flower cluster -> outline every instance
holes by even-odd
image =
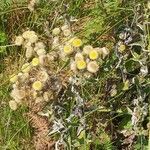
[[[10,81],[13,85],[13,88],[11,92],[11,97],[14,99],[9,102],[9,105],[12,110],[16,110],[18,106],[24,103],[28,105],[31,103],[36,103],[49,101],[49,100],[53,99],[53,93],[57,91],[60,87],[58,83],[57,88],[53,88],[54,84],[52,86],[50,85],[52,74],[53,74],[51,70],[52,69],[50,64],[52,63],[56,56],[54,52],[46,52],[44,43],[39,41],[38,42],[38,37],[36,33],[33,31],[28,31],[30,30],[26,31],[21,35],[17,36],[15,42],[16,45],[20,46],[22,45],[25,49],[26,47],[26,57],[28,61],[22,65],[20,72],[18,74],[14,74],[10,76]]]
[[[81,73],[85,75],[85,76],[94,74],[98,72],[99,68],[102,63],[104,58],[108,55],[110,51],[105,47],[101,48],[98,47],[94,48],[93,46],[89,45],[84,45],[82,40],[75,36],[73,36],[73,34],[71,31],[71,30],[68,25],[65,25],[60,28],[57,28],[53,29],[52,33],[54,37],[53,38],[52,48],[59,50],[60,56],[60,57],[62,60],[66,60],[66,58],[69,58],[70,60],[70,68],[74,73],[79,75]],[[63,33],[62,36],[61,36],[61,32]],[[60,38],[60,36],[61,37],[61,41]]]

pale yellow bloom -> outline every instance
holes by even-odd
[[[31,63],[32,63],[33,66],[35,66],[39,65],[39,58],[33,58]]]
[[[17,36],[15,40],[15,45],[20,46],[23,44],[24,40],[22,36]]]
[[[82,46],[83,42],[82,43],[81,39],[77,38],[74,38],[72,42],[72,46],[77,47],[78,47]]]
[[[44,82],[46,82],[48,80],[49,76],[45,70],[41,70],[43,71],[39,71],[37,75],[38,80]]]
[[[89,54],[89,58],[92,60],[94,60],[98,58],[99,57],[99,53],[94,49],[90,51]]]
[[[55,35],[59,35],[60,33],[60,28],[55,28],[52,30],[52,34]]]
[[[87,65],[87,70],[92,73],[96,73],[99,69],[99,66],[97,62],[95,61],[90,61]]]
[[[125,91],[129,89],[129,84],[130,86],[129,80],[126,80],[124,83],[123,89],[121,89]]]
[[[70,65],[70,69],[74,72],[78,71],[77,70],[76,62],[74,61],[72,61]]]
[[[26,31],[22,34],[22,35],[24,39],[29,39],[30,37],[31,36],[37,34],[33,31],[28,30]]]
[[[76,62],[77,68],[80,70],[82,70],[86,68],[86,62],[84,60],[80,60]]]
[[[68,44],[69,45],[65,45],[63,49],[63,50],[65,54],[72,54],[74,50],[72,46]]]
[[[14,100],[10,100],[12,101],[9,101],[9,106],[12,110],[16,110],[17,108],[17,104]]]
[[[110,53],[109,49],[105,47],[101,48],[103,59]]]
[[[14,74],[10,76],[10,82],[15,83],[17,81],[18,77],[18,76]]]
[[[39,49],[45,49],[45,46],[43,42],[37,42],[36,44],[35,42],[35,47]]]
[[[25,63],[22,67],[22,69],[21,67],[22,72],[27,73],[30,71],[31,67],[32,66],[28,63]]]
[[[68,29],[70,27],[66,24],[62,26],[61,29],[62,31]]]
[[[33,54],[33,47],[29,46],[28,46],[26,50],[26,55],[25,53],[26,58],[31,58]]]
[[[43,86],[41,82],[40,81],[36,81],[32,84],[32,88],[37,91],[40,91],[41,90]]]
[[[121,44],[120,46],[119,44],[118,50],[120,53],[124,52],[124,51],[126,48],[127,47],[123,44]]]

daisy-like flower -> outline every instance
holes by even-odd
[[[10,76],[10,82],[15,83],[17,81],[18,77],[17,75],[13,74]]]
[[[83,60],[78,60],[76,63],[78,69],[81,70],[85,69],[86,67],[86,62]]]
[[[67,37],[71,35],[71,30],[70,29],[67,29],[63,30],[64,37],[65,36]]]
[[[83,53],[89,55],[90,51],[94,49],[93,48],[91,45],[87,45],[83,47]]]
[[[49,76],[45,70],[41,70],[43,71],[39,71],[37,76],[38,80],[42,82],[46,82],[48,80]]]
[[[55,35],[59,35],[60,33],[60,28],[55,28],[52,30],[52,34]]]
[[[78,52],[78,53],[75,54],[75,60],[76,62],[80,60],[84,60],[83,54]]]
[[[36,51],[38,56],[45,55],[46,53],[45,49],[39,49]]]
[[[22,36],[17,36],[15,40],[15,45],[20,46],[23,44],[24,40]]]
[[[77,38],[74,38],[72,42],[72,46],[77,47],[83,46],[82,45],[83,43],[81,39]]]
[[[99,54],[97,50],[94,49],[90,51],[89,54],[89,58],[92,60],[94,60],[98,58],[99,56]]]
[[[28,63],[25,63],[22,67],[22,69],[21,67],[22,72],[27,73],[30,71],[31,67],[32,66]]]
[[[9,106],[11,109],[15,111],[16,109],[17,111],[17,104],[14,100],[10,100],[12,101],[9,101]]]
[[[43,85],[42,85],[41,81],[36,81],[32,84],[32,88],[37,91],[40,91],[42,89]]]
[[[95,73],[99,70],[99,66],[97,62],[95,61],[90,61],[87,65],[87,70],[91,73]]]
[[[33,65],[31,66],[35,66],[39,65],[39,58],[33,58],[31,64]]]
[[[66,44],[63,49],[64,53],[68,55],[73,53],[74,50],[72,46],[68,44]]]
[[[120,44],[118,47],[118,51],[121,53],[123,53],[125,51],[126,47],[124,44]]]

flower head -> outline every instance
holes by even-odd
[[[81,70],[85,69],[86,67],[86,62],[83,60],[78,60],[76,63],[78,69]]]
[[[126,48],[127,47],[123,44],[120,44],[118,48],[118,51],[121,53],[123,53]]]
[[[90,51],[89,54],[89,58],[92,60],[94,60],[98,58],[99,57],[99,53],[94,49]]]
[[[52,34],[55,35],[59,35],[60,33],[60,28],[55,28],[52,30]]]
[[[82,54],[83,53],[79,53],[79,52],[75,54],[75,60],[76,62],[80,60],[84,60],[84,58]]]
[[[15,40],[15,45],[20,46],[23,44],[24,40],[22,36],[17,36]]]
[[[12,101],[9,101],[9,106],[12,110],[16,110],[17,108],[17,104],[14,100],[10,100]]]
[[[33,58],[32,61],[32,65],[35,66],[39,65],[39,58]]]
[[[30,71],[31,67],[32,66],[28,63],[25,63],[22,67],[22,69],[21,67],[22,72],[27,73]]]
[[[72,54],[73,52],[74,51],[72,46],[68,44],[64,46],[63,50],[65,54]]]
[[[87,70],[92,73],[96,73],[99,69],[99,66],[96,61],[90,61],[87,65]]]
[[[45,49],[39,49],[36,51],[38,56],[40,56],[46,54],[46,53]]]
[[[91,45],[87,45],[83,47],[83,53],[89,55],[90,51],[94,49],[93,48]]]
[[[64,37],[65,36],[67,37],[71,35],[71,31],[68,29],[67,29],[63,30]]]
[[[40,81],[36,81],[32,84],[32,88],[37,91],[40,91],[41,90],[43,86],[41,82]]]
[[[77,38],[74,38],[72,42],[72,46],[77,47],[78,47],[82,46],[83,42],[82,43],[81,39]]]

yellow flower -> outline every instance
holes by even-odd
[[[83,47],[83,53],[88,55],[89,54],[92,49],[93,51],[93,47],[91,45],[87,45]]]
[[[32,88],[35,90],[40,91],[42,88],[42,83],[40,81],[36,81],[32,84]]]
[[[72,46],[70,45],[65,45],[63,49],[65,54],[70,54],[74,52],[72,51],[74,51]]]
[[[126,49],[126,46],[123,44],[122,44],[118,47],[118,51],[121,53],[125,51],[124,50]]]
[[[83,60],[78,60],[76,63],[78,69],[81,70],[86,68],[86,62]]]
[[[92,73],[96,73],[99,69],[99,66],[96,61],[90,61],[87,65],[87,70]]]
[[[52,32],[53,35],[59,35],[60,33],[60,28],[54,28]]]
[[[32,61],[32,65],[35,66],[39,65],[39,58],[33,58]]]
[[[17,81],[18,77],[18,76],[14,74],[10,76],[10,82],[14,83],[15,82]]]
[[[12,101],[9,101],[9,106],[12,110],[16,110],[17,108],[17,104],[14,100],[10,100]]]
[[[30,71],[31,67],[32,66],[28,63],[25,63],[22,67],[22,69],[21,67],[22,72],[27,73]]]
[[[79,47],[84,43],[80,40],[82,39],[74,38],[72,42],[72,45],[75,47]]]
[[[97,51],[93,49],[93,50],[90,51],[89,56],[90,59],[93,60],[97,59],[99,55]]]

